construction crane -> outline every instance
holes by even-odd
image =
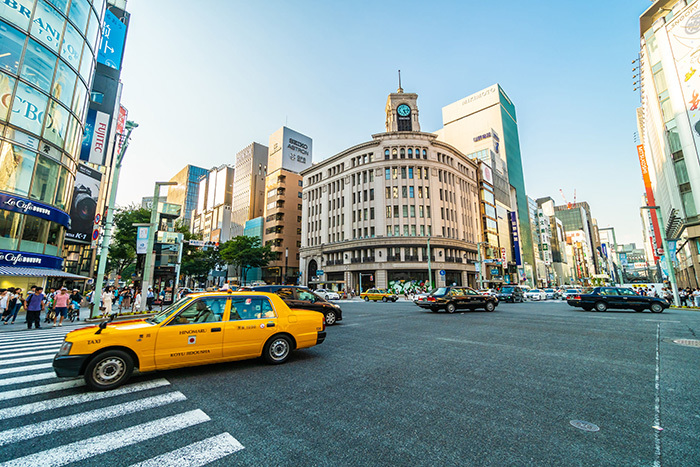
[[[562,189],[559,190],[564,201],[567,206],[567,209],[571,209],[576,203],[576,189],[574,189],[574,192],[573,203],[568,202],[566,198]]]

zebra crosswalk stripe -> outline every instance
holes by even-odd
[[[32,362],[41,361],[49,361],[53,359],[53,351],[52,354],[34,356],[26,357],[20,357],[12,359],[0,360],[0,366],[14,365],[15,364]]]
[[[33,350],[29,352],[21,352],[10,354],[0,355],[0,361],[10,359],[14,359],[14,357],[21,357],[34,355],[47,354],[55,354],[60,347],[61,346],[46,350],[39,350],[35,351]]]
[[[210,417],[199,409],[159,419],[102,435],[97,436],[7,461],[1,465],[5,467],[56,467],[90,458],[94,456],[135,444],[150,439],[185,428],[209,421]]]
[[[191,444],[164,454],[133,465],[130,467],[196,467],[203,466],[228,455],[244,449],[244,446],[229,433],[222,433],[222,434]]]
[[[46,435],[97,422],[119,417],[136,412],[180,401],[186,400],[184,394],[177,391],[149,397],[112,406],[99,408],[94,410],[48,420],[7,430],[0,432],[0,445],[5,445],[24,440]]]
[[[6,386],[15,384],[19,384],[29,382],[37,381],[45,379],[56,378],[55,372],[51,372],[49,373],[42,373],[11,378],[0,379],[0,386]]]
[[[169,381],[163,378],[155,380],[137,383],[122,387],[114,390],[101,392],[91,392],[61,397],[55,398],[33,403],[0,409],[0,420],[26,415],[73,405],[81,404],[109,398],[138,392],[171,385]]]
[[[74,380],[37,386],[14,390],[0,392],[0,401],[47,393],[51,393],[62,390],[84,386],[87,384],[81,379]]]
[[[66,336],[60,335],[49,336],[40,338],[22,339],[13,339],[0,341],[0,348],[6,344],[13,345],[25,344],[38,343],[44,342],[43,341],[59,339],[62,339]]]
[[[13,346],[8,346],[4,347],[0,350],[0,354],[4,354],[26,350],[51,348],[60,347],[64,339],[56,339],[58,340],[31,344],[25,344]]]
[[[0,375],[29,371],[37,370],[42,369],[52,368],[52,362],[46,363],[31,365],[16,367],[6,368],[0,369]]]

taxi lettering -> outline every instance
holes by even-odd
[[[87,342],[88,345],[92,345],[101,343],[101,339],[97,339],[93,340],[88,339]]]
[[[210,350],[198,350],[194,351],[182,352],[174,353],[170,354],[170,357],[179,357],[192,355],[205,354],[210,353]]]
[[[180,331],[180,335],[192,334],[201,333],[205,333],[206,331],[206,329],[199,329],[197,330],[186,330]]]

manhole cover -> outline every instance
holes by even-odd
[[[592,432],[596,432],[599,431],[599,427],[596,425],[589,422],[578,420],[571,420],[570,423],[573,426],[584,431]]]
[[[690,339],[674,339],[673,342],[680,345],[700,348],[700,340]]]

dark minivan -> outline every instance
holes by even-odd
[[[329,302],[306,287],[283,285],[266,285],[264,286],[243,287],[242,289],[273,293],[281,297],[286,304],[292,309],[300,309],[316,311],[324,313],[326,325],[330,326],[342,320],[342,311],[340,306]]]

